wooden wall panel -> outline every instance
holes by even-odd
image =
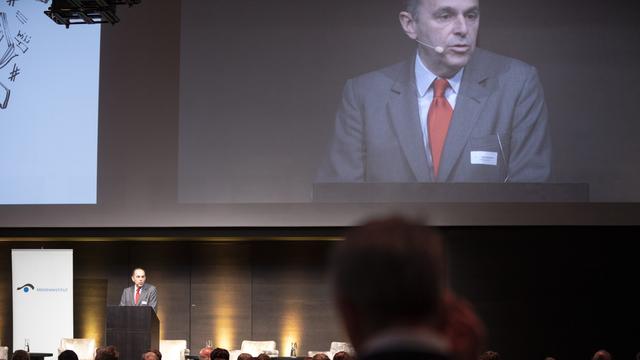
[[[11,275],[10,252],[12,248],[74,248],[75,316],[75,337],[99,333],[96,340],[103,341],[104,306],[118,304],[122,289],[130,284],[130,271],[136,264],[146,268],[149,281],[159,288],[161,320],[165,337],[191,339],[190,347],[196,352],[210,338],[216,346],[238,348],[242,339],[275,339],[282,355],[289,355],[289,340],[298,341],[298,355],[305,355],[307,350],[326,350],[330,341],[346,339],[332,303],[327,278],[327,257],[335,242],[292,241],[238,241],[230,242],[178,241],[156,242],[123,240],[103,242],[64,241],[52,242],[23,241],[19,242],[0,241],[0,344],[11,346]],[[637,305],[636,286],[640,277],[635,254],[636,228],[451,228],[444,230],[448,245],[450,283],[457,292],[471,300],[488,327],[491,347],[503,353],[505,358],[538,359],[551,355],[557,358],[587,358],[598,348],[609,348],[616,358],[632,358],[638,350],[634,336],[640,332],[640,309]]]
[[[95,339],[100,346],[105,345],[106,305],[118,305],[122,288],[123,279],[128,272],[128,244],[119,242],[68,242],[49,245],[64,248],[74,248],[74,337],[81,338],[87,337]]]
[[[94,338],[99,346],[104,346],[106,341],[104,327],[106,323],[106,317],[107,279],[102,278],[74,278],[74,338]]]
[[[250,261],[251,243],[234,242],[232,243],[197,243],[191,246],[192,259],[191,284],[191,348],[194,353],[206,345],[206,340],[211,340],[214,346],[222,347],[231,350],[240,348],[240,342],[244,339],[250,339],[252,328],[252,277]]]
[[[252,263],[253,269],[253,335],[256,340],[267,339],[276,341],[282,356],[290,356],[291,342],[296,342],[298,355],[306,355],[308,350],[328,350],[331,341],[342,341],[346,339],[339,320],[334,309],[328,281],[328,269],[326,264],[331,243],[323,242],[282,242],[273,247],[268,243],[261,243],[254,245],[253,252],[254,259]]]

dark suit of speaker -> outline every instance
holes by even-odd
[[[140,296],[139,300],[137,304],[135,302],[135,298],[136,286],[134,285],[124,289],[121,297],[120,306],[151,306],[157,312],[157,291],[156,287],[150,284],[145,283],[140,290]]]

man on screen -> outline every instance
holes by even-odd
[[[132,273],[131,280],[133,281],[134,285],[124,289],[121,297],[120,306],[151,306],[157,312],[157,292],[156,287],[150,284],[146,283],[146,275],[144,269],[140,268],[135,268]]]
[[[480,16],[479,0],[407,0],[398,18],[407,36],[418,44],[417,52],[406,61],[351,79],[346,84],[336,118],[335,129],[328,154],[318,173],[316,182],[544,182],[550,178],[551,148],[546,107],[542,88],[535,68],[517,60],[498,55],[476,47]]]

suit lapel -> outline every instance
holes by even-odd
[[[146,285],[143,285],[140,292],[140,297],[138,305],[142,305],[143,300],[147,299],[146,298],[146,296],[147,290]]]
[[[136,287],[135,285],[131,287],[131,304],[136,305],[135,302],[135,297]]]
[[[414,69],[415,57],[413,57],[402,66],[395,83],[392,87],[390,96],[387,106],[389,117],[405,156],[418,182],[424,182],[431,181],[430,172],[428,166],[427,156],[422,138],[422,131],[420,125],[417,100]]]
[[[465,68],[452,120],[444,146],[438,177],[438,181],[448,181],[454,166],[462,155],[478,117],[480,112],[492,90],[488,80],[489,74],[483,69],[482,58],[481,49],[476,49],[476,53]]]

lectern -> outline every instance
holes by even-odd
[[[148,306],[108,306],[107,311],[107,321],[106,336],[107,344],[116,346],[120,354],[120,360],[138,360],[144,352],[150,349],[159,349],[159,320],[153,308]]]

